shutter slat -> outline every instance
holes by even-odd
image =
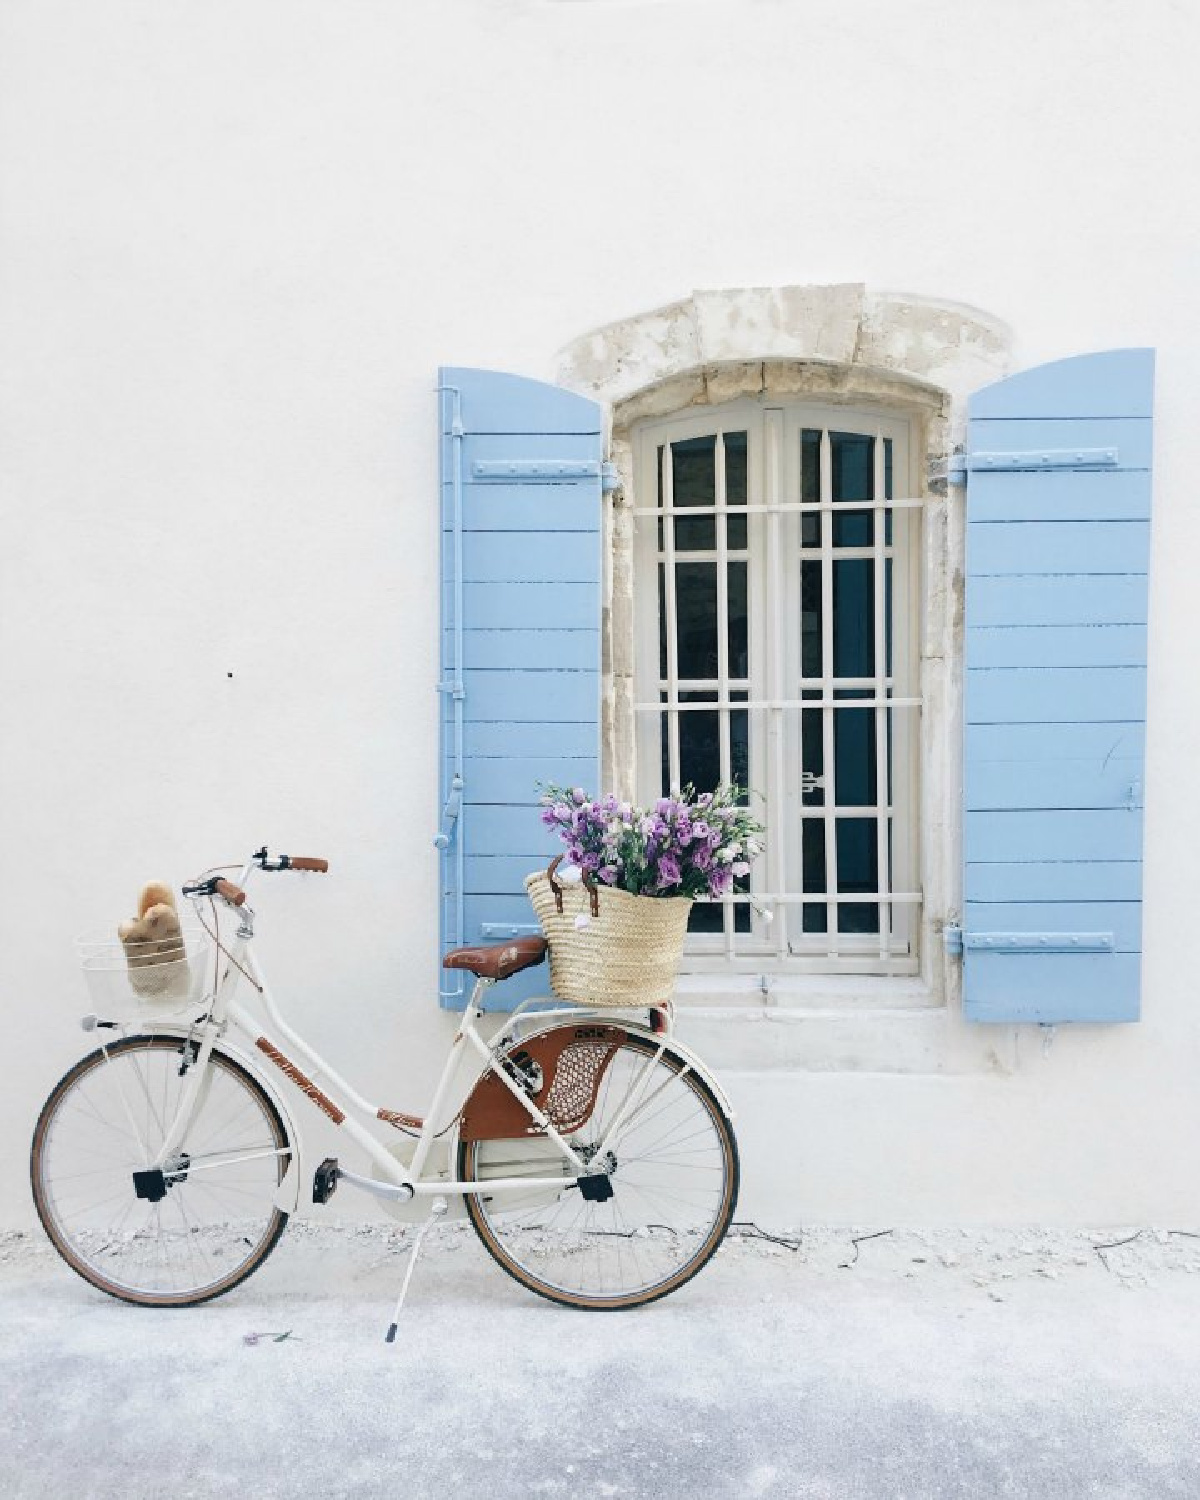
[[[1118,455],[1117,471],[1150,470],[1152,447],[1148,420],[1139,418],[1116,420],[1038,419],[995,421],[976,418],[972,403],[969,440],[971,451],[996,452],[1078,449],[1116,448]],[[1112,471],[1099,470],[1094,472],[1078,471],[1088,478],[1100,480],[1112,476]],[[1000,485],[1006,476],[998,473],[986,476]],[[1028,474],[1026,479],[1045,478],[1049,475]]]
[[[970,579],[970,622],[978,626],[1112,624],[1145,624],[1147,620],[1147,581],[1145,575],[1063,575],[1051,576],[1026,575],[1005,577],[988,576]]]
[[[1132,721],[1140,718],[1145,701],[1146,669],[1142,667],[1069,667],[1057,668],[1027,667],[974,669],[968,666],[966,677],[966,703],[969,723]]]
[[[1073,521],[1084,515],[1101,522],[1148,519],[1150,514],[1150,475],[1145,469],[1097,473],[1068,471],[1028,474],[1016,495],[1008,476],[981,472],[970,474],[972,519],[979,522],[1032,520],[1046,522]]]
[[[1012,667],[1039,665],[1046,667],[1145,666],[1147,634],[1145,625],[1067,625],[1043,627],[1007,626],[970,628],[966,636],[966,655],[973,668]]]
[[[1142,815],[1153,351],[1132,350],[1083,357],[1037,368],[975,394],[970,403],[965,601],[964,792],[964,1013],[980,1021],[1128,1021],[1139,1015]],[[1038,450],[1075,451],[1080,467],[1037,471]],[[1117,449],[1115,469],[1095,468],[1086,456],[1100,448]],[[973,469],[970,455],[1005,454],[1001,468]],[[1019,934],[1066,951],[1022,953]]]
[[[972,518],[968,564],[973,576],[1067,574],[1078,573],[1080,557],[1088,558],[1088,574],[1145,574],[1149,564],[1149,523],[1144,521],[1056,521],[1041,523],[1027,520],[983,523]]]
[[[964,895],[967,903],[984,902],[1140,901],[1142,890],[1142,867],[1140,861],[1111,862],[1092,861],[1084,864],[1025,864],[982,862],[969,864],[966,870]]]
[[[445,801],[456,773],[462,774],[461,813],[442,857],[442,947],[501,940],[514,930],[538,930],[523,888],[524,877],[561,850],[561,842],[540,823],[538,782],[568,782],[596,788],[599,778],[602,412],[596,403],[552,386],[495,371],[442,370],[442,794]],[[507,1009],[529,996],[549,995],[548,971],[541,966],[488,989],[488,1009]],[[461,1008],[472,986],[456,972],[443,975],[442,1004]],[[461,414],[462,437],[454,439],[455,409]]]

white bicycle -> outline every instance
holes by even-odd
[[[671,1007],[617,1013],[570,1006],[535,1012],[519,1006],[491,1042],[481,1035],[482,998],[488,987],[543,960],[547,944],[537,937],[450,952],[444,966],[471,971],[476,981],[425,1118],[374,1104],[355,1090],[286,1021],[251,950],[255,923],[244,888],[258,872],[328,869],[324,860],[269,856],[264,847],[247,862],[235,883],[211,873],[184,887],[205,935],[158,988],[142,974],[132,992],[150,1020],[90,1014],[83,1023],[107,1038],[64,1075],[42,1108],[30,1157],[33,1195],[45,1231],[66,1262],[92,1285],[126,1302],[155,1307],[199,1304],[238,1285],[266,1260],[300,1201],[302,1184],[323,1204],[343,1182],[392,1201],[431,1200],[427,1227],[447,1212],[448,1195],[462,1194],[469,1219],[495,1261],[530,1290],[569,1307],[607,1310],[637,1307],[678,1289],[707,1263],[725,1236],[736,1205],[740,1170],[728,1101],[703,1064],[674,1038]],[[290,1103],[299,1096],[321,1111],[369,1161],[373,1176],[352,1171],[333,1158],[307,1165]],[[446,1106],[468,1055],[483,1064],[457,1111]],[[448,1171],[430,1164],[435,1140],[449,1136]],[[236,917],[236,937],[223,941],[217,912]],[[410,1138],[407,1162],[379,1136]],[[241,1054],[229,1045],[235,1036],[250,1044]]]

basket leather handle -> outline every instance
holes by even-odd
[[[563,914],[563,889],[561,884],[555,877],[555,872],[561,863],[563,856],[558,854],[550,863],[546,872],[548,881],[553,893],[558,914]],[[599,917],[599,909],[598,888],[587,871],[581,871],[582,883],[589,894],[591,913],[593,917]]]
[[[563,856],[558,854],[551,861],[546,872],[548,881],[554,896],[557,911],[560,916],[563,912],[563,896],[562,887],[555,877],[555,872],[561,863]]]

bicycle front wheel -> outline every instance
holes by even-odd
[[[605,1176],[612,1195],[603,1200],[585,1197],[561,1151],[546,1136],[460,1142],[458,1173],[464,1183],[504,1178],[563,1176],[563,1184],[464,1194],[469,1217],[487,1249],[505,1270],[532,1291],[564,1305],[595,1310],[617,1310],[646,1304],[682,1286],[705,1265],[722,1241],[735,1210],[739,1179],[738,1151],[730,1122],[708,1085],[677,1056],[644,1038],[626,1034],[609,1060],[589,1118],[567,1138],[598,1176]],[[601,1157],[610,1129],[624,1114],[624,1125]]]
[[[259,1082],[232,1057],[214,1050],[184,1137],[164,1165],[157,1202],[137,1195],[134,1178],[153,1162],[178,1111],[193,1070],[181,1072],[186,1044],[181,1036],[145,1035],[122,1039],[85,1057],[60,1080],[41,1112],[32,1144],[31,1173],[34,1201],[46,1233],[69,1266],[98,1289],[125,1301],[146,1306],[184,1306],[203,1302],[236,1286],[264,1261],[285,1228],[288,1215],[275,1207],[275,1199],[293,1148],[278,1110]]]

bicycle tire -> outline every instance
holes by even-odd
[[[82,1057],[59,1081],[44,1104],[34,1131],[30,1163],[33,1196],[41,1223],[57,1252],[75,1272],[102,1292],[138,1306],[197,1306],[234,1288],[260,1267],[281,1237],[289,1216],[273,1203],[295,1148],[275,1102],[254,1075],[228,1052],[213,1049],[206,1089],[181,1145],[178,1172],[157,1204],[136,1196],[132,1176],[155,1146],[154,1135],[172,1117],[171,1094],[184,1082],[178,1071],[186,1039],[178,1035],[148,1033],[122,1039]],[[235,1143],[223,1149],[241,1160],[204,1162],[222,1152],[220,1142],[231,1135]],[[77,1194],[98,1190],[105,1196],[88,1205]],[[231,1205],[236,1217],[224,1217]]]
[[[460,1181],[485,1181],[488,1175],[552,1175],[560,1166],[564,1173],[564,1189],[535,1189],[524,1202],[516,1195],[464,1193],[468,1217],[490,1255],[506,1272],[531,1291],[561,1305],[593,1311],[617,1311],[645,1305],[679,1289],[703,1269],[722,1242],[735,1211],[741,1173],[737,1145],[729,1119],[708,1084],[669,1050],[654,1067],[668,1070],[675,1078],[652,1080],[653,1089],[678,1085],[678,1096],[641,1123],[641,1143],[627,1132],[617,1146],[617,1160],[609,1178],[613,1196],[601,1204],[571,1197],[577,1190],[566,1159],[546,1136],[460,1142],[456,1159]],[[606,1073],[590,1118],[567,1139],[586,1153],[596,1149],[632,1085],[630,1064],[657,1054],[656,1042],[627,1033]],[[695,1224],[670,1224],[688,1212],[681,1188],[705,1170],[721,1173],[714,1189],[685,1190],[695,1201]],[[651,1147],[658,1146],[658,1187],[635,1177],[654,1160]],[[646,1258],[659,1263],[661,1274],[640,1264]],[[647,1139],[646,1130],[657,1121],[658,1140]],[[716,1153],[714,1162],[698,1159]]]

